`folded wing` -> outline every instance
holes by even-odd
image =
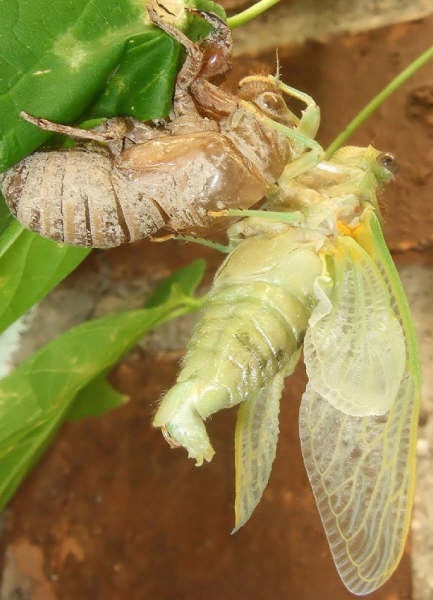
[[[329,267],[334,284],[327,313],[319,306],[312,314],[304,343],[304,358],[311,387],[322,395],[331,405],[347,414],[354,416],[378,415],[385,414],[393,404],[403,375],[406,355],[403,329],[391,307],[390,294],[377,266],[368,254],[356,241],[349,237],[342,237],[337,240],[334,251],[329,260]]]
[[[286,369],[276,374],[270,383],[259,391],[251,398],[241,404],[238,411],[235,435],[235,460],[236,482],[235,517],[235,527],[232,533],[236,532],[249,518],[260,500],[269,479],[273,462],[275,457],[279,431],[278,417],[280,400],[284,384],[285,377],[291,374],[299,359],[300,351],[295,353]]]

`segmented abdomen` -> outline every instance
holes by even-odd
[[[190,342],[178,383],[194,379],[199,389],[195,404],[200,415],[204,418],[216,410],[237,404],[267,384],[288,362],[303,340],[311,309],[311,296],[314,279],[320,274],[321,264],[317,254],[308,248],[294,249],[289,235],[285,234],[271,238],[256,238],[243,242],[224,265],[216,279],[211,295]]]
[[[248,397],[249,393],[263,387],[284,364],[298,346],[298,340],[292,324],[293,312],[306,312],[304,308],[292,295],[265,283],[258,283],[240,288],[230,286],[219,292],[208,304],[205,312],[194,332],[185,361],[185,366],[179,378],[179,382],[196,377],[201,377],[214,387],[223,389],[227,395],[226,404],[233,405]],[[284,307],[289,310],[284,314]]]
[[[24,226],[54,241],[81,246],[110,247],[152,235],[164,225],[164,220],[159,210],[149,201],[143,204],[138,190],[131,187],[125,194],[125,182],[113,171],[111,154],[107,151],[82,148],[74,148],[63,151],[37,152],[24,159],[5,173],[2,179],[2,190],[10,210]]]

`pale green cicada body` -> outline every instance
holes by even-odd
[[[293,177],[288,177],[268,195],[267,212],[249,217],[231,227],[228,234],[234,248],[217,273],[208,300],[194,332],[177,383],[163,399],[153,424],[162,428],[171,444],[183,446],[199,466],[214,455],[204,424],[205,419],[217,411],[240,403],[235,435],[236,491],[236,530],[245,523],[259,501],[270,475],[277,445],[279,404],[285,377],[292,373],[303,348],[309,382],[301,402],[299,423],[303,457],[337,569],[347,588],[355,594],[368,594],[383,584],[395,569],[402,554],[409,523],[414,484],[415,441],[420,390],[420,377],[416,343],[407,302],[396,270],[382,236],[375,191],[393,176],[394,164],[391,157],[369,148],[346,147],[336,152],[331,161],[322,162]]]

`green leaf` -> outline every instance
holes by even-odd
[[[57,244],[23,228],[16,220],[12,219],[0,239],[0,333],[34,304],[39,301],[84,259],[91,250]]]
[[[173,302],[173,295],[169,291],[166,301],[150,308],[126,312],[87,322],[77,326],[43,347],[14,371],[0,381],[0,510],[11,496],[22,479],[47,445],[65,418],[101,413],[119,403],[119,394],[110,388],[103,378],[108,370],[144,335],[156,326],[180,315],[192,312],[199,307],[200,301],[186,294],[177,303]],[[198,275],[202,270],[202,264],[195,264],[192,269],[186,268],[171,276],[171,287],[176,286],[181,290],[194,289],[199,282]],[[77,398],[76,410],[70,409]]]
[[[170,109],[172,92],[180,50],[179,46],[174,40],[163,33],[149,30],[129,40],[128,48],[121,63],[110,79],[105,90],[90,111],[90,116],[115,116],[121,114],[127,114],[143,120],[148,120],[166,116]]]
[[[167,309],[156,307],[152,309],[142,309],[87,322],[70,330],[34,354],[12,373],[0,381],[0,448],[21,432],[33,427],[50,418],[64,408],[80,390],[91,381],[102,371],[113,365],[134,342],[167,316]]]
[[[63,415],[60,412],[57,418],[35,427],[28,435],[24,435],[17,443],[10,447],[9,451],[5,455],[0,458],[0,506],[2,509],[12,496],[24,477],[35,464],[49,445],[62,422]]]
[[[85,417],[94,417],[102,415],[114,409],[122,406],[129,401],[129,397],[115,390],[107,380],[105,374],[101,374],[92,381],[77,394],[67,415],[67,421],[79,420]]]
[[[190,264],[178,270],[168,277],[157,288],[146,303],[146,308],[154,307],[167,302],[175,302],[183,299],[184,296],[192,296],[194,293],[203,276],[206,266],[204,259],[197,259]]]
[[[0,195],[0,237],[12,221],[14,220],[8,208],[4,201],[1,192]],[[0,238],[0,244],[1,242],[1,236]]]
[[[75,121],[104,87],[107,77],[120,61],[127,41],[132,36],[151,29],[148,21],[145,3],[131,0],[84,0],[80,3],[64,0],[0,0],[0,13],[2,17],[0,24],[0,112],[4,117],[1,122],[0,172],[28,154],[49,137],[48,133],[41,131],[19,118],[18,113],[22,110],[54,120]]]

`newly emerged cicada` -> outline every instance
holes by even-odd
[[[378,588],[390,577],[401,557],[409,525],[414,486],[415,443],[420,392],[420,375],[416,342],[408,306],[396,269],[382,236],[376,191],[394,176],[395,162],[392,156],[369,148],[343,147],[329,160],[308,167],[296,176],[280,180],[280,186],[270,191],[266,210],[237,223],[228,232],[233,249],[217,272],[208,300],[191,339],[177,383],[163,399],[153,422],[173,444],[183,446],[198,466],[214,454],[203,421],[213,413],[240,403],[235,434],[236,499],[236,530],[246,522],[259,501],[270,475],[277,445],[279,403],[285,378],[292,373],[303,349],[309,382],[301,403],[299,421],[303,458],[338,572],[347,588],[355,594],[367,594]]]
[[[297,143],[271,126],[268,119],[293,127],[293,132],[314,137],[319,123],[319,109],[312,99],[287,87],[282,90],[278,81],[251,76],[241,80],[239,94],[235,96],[210,83],[207,78],[226,72],[230,65],[232,44],[230,28],[218,16],[202,11],[189,11],[200,14],[214,29],[200,46],[192,42],[179,30],[156,11],[164,7],[155,2],[148,7],[150,20],[184,46],[187,57],[177,77],[171,118],[150,124],[126,117],[108,120],[97,130],[92,131],[57,124],[22,112],[21,116],[39,128],[88,141],[73,148],[35,152],[12,167],[0,179],[2,192],[11,211],[24,226],[56,241],[74,245],[107,248],[153,236],[160,231],[206,233],[221,221],[209,216],[209,211],[227,208],[249,208],[261,200],[267,188],[277,180],[287,163],[297,157]],[[307,108],[299,120],[284,103],[283,91],[307,103]]]

